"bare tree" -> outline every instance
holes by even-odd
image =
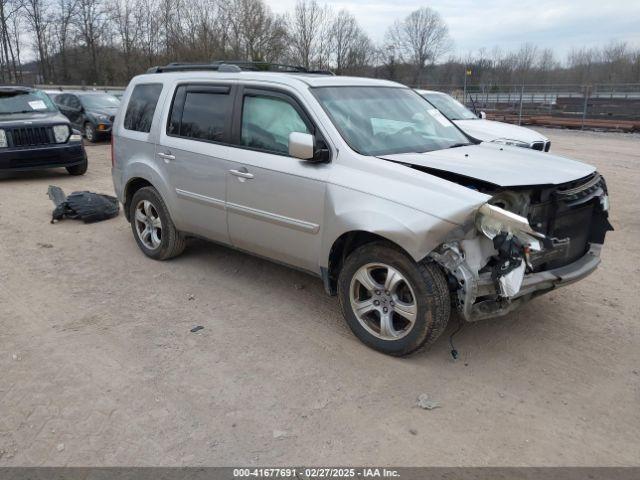
[[[324,35],[328,30],[328,26],[330,13],[327,7],[323,7],[315,0],[298,0],[295,7],[293,14],[287,18],[287,24],[289,36],[290,49],[290,53],[292,60],[306,68],[317,67],[322,69],[325,58],[326,50],[328,46],[325,42]]]
[[[279,58],[285,47],[285,30],[284,19],[275,16],[263,0],[231,0],[223,6],[224,17],[227,25],[230,51],[233,58],[257,61],[273,60]]]
[[[104,7],[100,0],[78,0],[78,11],[75,19],[79,35],[87,51],[89,58],[89,69],[88,74],[90,82],[97,82],[99,78],[99,52],[101,39],[105,29],[106,17]]]
[[[20,2],[13,0],[0,0],[0,80],[11,82],[17,82],[21,77],[19,58],[19,35],[17,35],[15,30],[16,22],[22,6]]]
[[[49,51],[48,45],[50,44],[49,33],[50,18],[48,12],[48,4],[43,0],[24,0],[24,15],[28,23],[35,35],[35,48],[37,55],[40,72],[43,82],[47,82],[50,76]]]
[[[362,35],[360,29],[354,16],[346,10],[341,10],[333,20],[330,30],[331,49],[334,56],[334,63],[337,74],[342,74],[349,66],[350,58],[353,54],[353,50]]]
[[[55,48],[57,52],[57,58],[59,66],[59,72],[57,76],[57,81],[66,82],[70,79],[68,67],[68,52],[70,41],[72,22],[77,12],[77,0],[58,0],[54,7],[53,20],[52,22],[53,36],[55,40]],[[55,70],[55,65],[51,68]]]
[[[136,48],[139,42],[140,32],[141,25],[136,20],[134,12],[138,5],[128,0],[116,0],[113,5],[113,15],[112,20],[117,33],[119,46],[124,63],[124,69],[127,77],[132,77],[135,70],[135,64],[134,66]]]
[[[427,7],[423,7],[409,14],[404,20],[395,22],[389,29],[387,33],[387,42],[402,60],[413,65],[415,69],[413,83],[418,84],[428,61],[431,65],[451,48],[452,43],[448,33],[448,28],[441,16],[435,11]]]

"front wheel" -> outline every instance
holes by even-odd
[[[358,248],[348,256],[340,273],[338,281],[338,292],[341,309],[350,328],[363,343],[383,353],[399,356],[408,355],[435,341],[445,329],[450,315],[450,299],[447,283],[443,273],[435,264],[427,261],[417,263],[394,246],[383,242],[375,242]]]
[[[88,161],[86,157],[83,162],[77,165],[69,166],[71,167],[66,167],[67,172],[71,175],[76,176],[83,175],[87,172],[88,168]]]

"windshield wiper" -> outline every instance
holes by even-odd
[[[42,113],[45,111],[43,110],[39,111],[35,110],[24,110],[20,111],[5,112],[2,114],[15,114],[34,113]]]
[[[456,148],[466,146],[472,145],[472,143],[457,143],[447,147],[450,148]]]

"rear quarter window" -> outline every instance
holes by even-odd
[[[167,131],[167,135],[211,142],[224,142],[227,138],[229,121],[233,100],[228,86],[193,85],[182,85],[177,88],[173,103]]]
[[[124,129],[147,133],[150,131],[153,118],[162,88],[162,84],[139,84],[134,88],[129,100],[124,120]]]

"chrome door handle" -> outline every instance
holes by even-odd
[[[254,175],[246,171],[234,170],[229,170],[230,173],[235,176],[245,179],[253,179]]]
[[[159,157],[165,159],[163,160],[171,161],[176,159],[175,155],[170,154],[161,152],[158,152],[157,155]]]

